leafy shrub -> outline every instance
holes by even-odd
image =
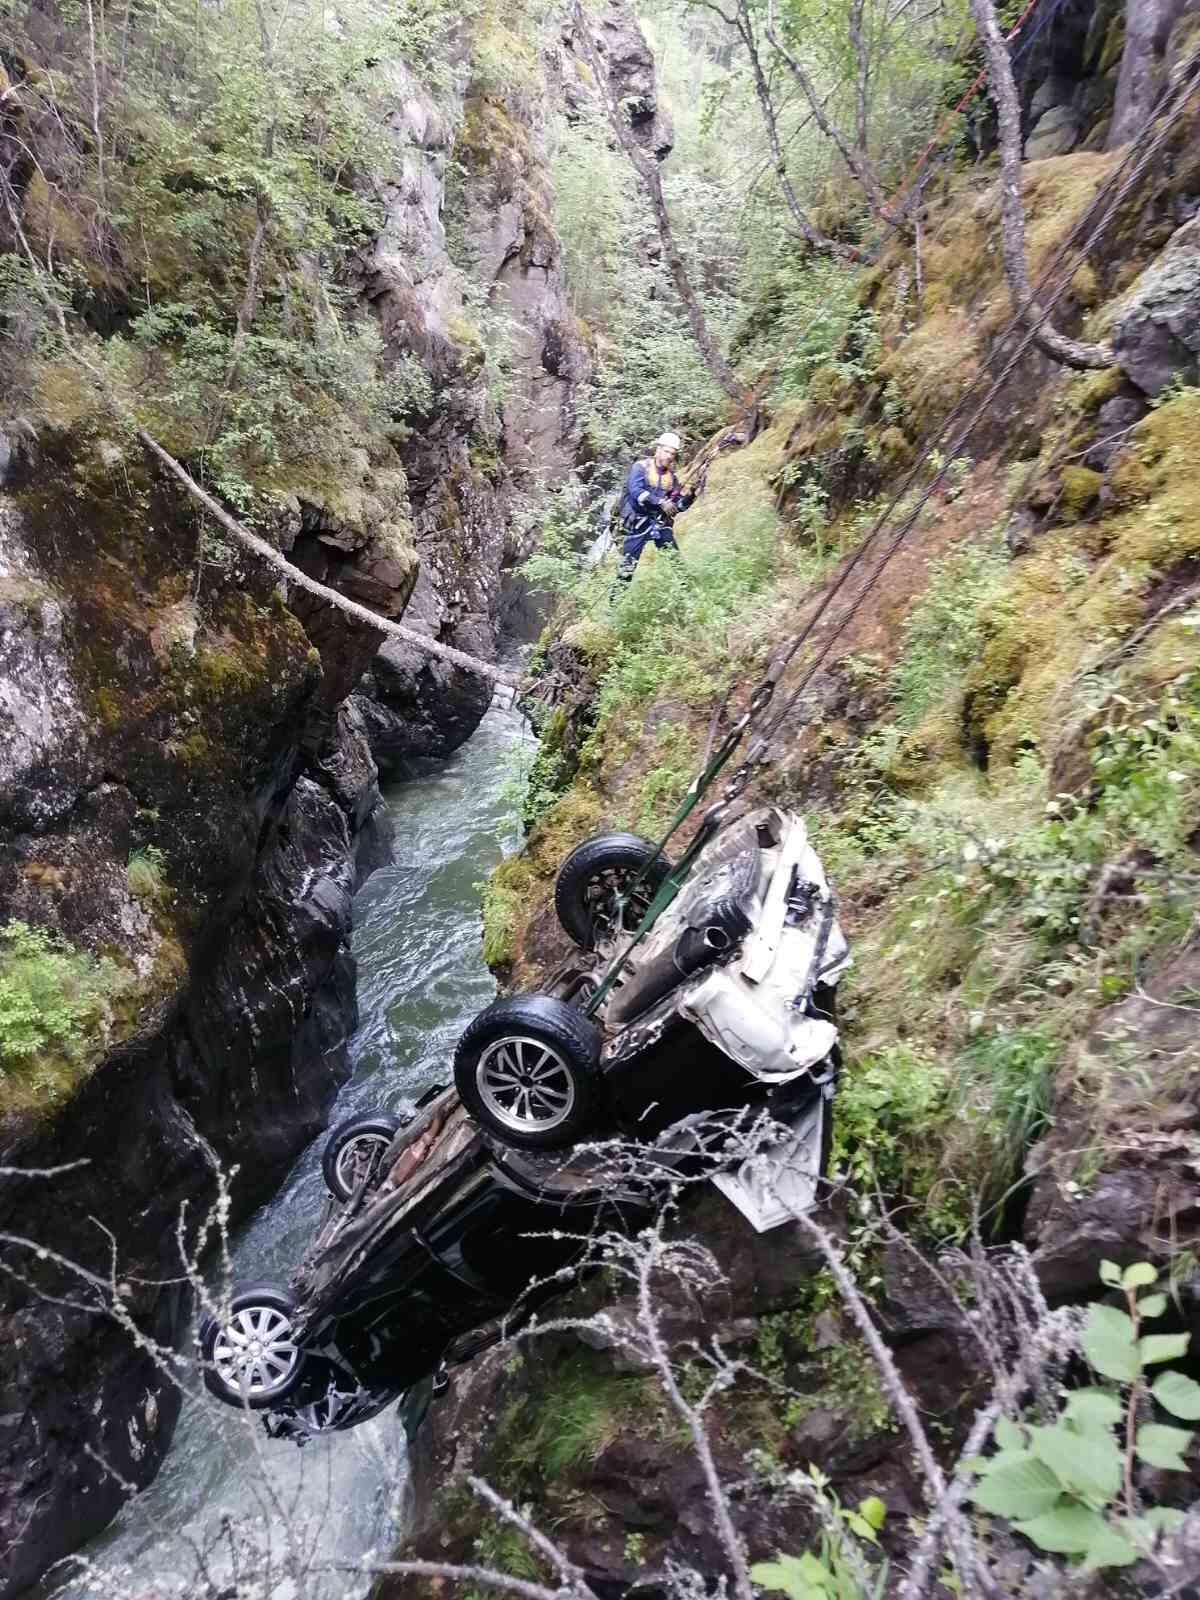
[[[930,1129],[945,1110],[949,1079],[945,1068],[907,1044],[898,1042],[874,1054],[865,1055],[847,1071],[840,1086],[833,1123],[832,1162],[856,1188],[871,1189],[878,1185],[885,1195],[921,1196],[927,1193],[932,1181]]]
[[[996,596],[1008,568],[1001,540],[991,532],[985,540],[959,549],[934,567],[928,589],[904,625],[902,650],[891,683],[898,724],[906,729],[914,726],[928,710],[956,694],[965,669],[975,657],[982,636],[981,613],[984,605]]]
[[[1096,1304],[1089,1308],[1082,1338],[1082,1354],[1107,1384],[1072,1391],[1054,1422],[1025,1423],[1002,1416],[994,1429],[998,1453],[979,1465],[974,1502],[981,1510],[1004,1518],[1040,1549],[1081,1559],[1088,1568],[1128,1566],[1149,1548],[1159,1532],[1179,1527],[1185,1513],[1170,1507],[1143,1507],[1131,1467],[1135,1460],[1156,1469],[1186,1471],[1184,1456],[1194,1432],[1145,1418],[1158,1411],[1186,1421],[1200,1420],[1200,1384],[1176,1371],[1163,1371],[1150,1384],[1147,1369],[1183,1358],[1190,1342],[1190,1334],[1143,1334],[1143,1325],[1167,1312],[1167,1294],[1152,1290],[1159,1273],[1148,1263],[1137,1263],[1123,1270],[1107,1260],[1100,1270],[1105,1286],[1124,1293],[1127,1310]]]
[[[119,973],[114,962],[98,959],[20,920],[11,920],[0,927],[0,1080],[18,1074],[29,1075],[40,1056],[51,1054],[77,1062],[83,1056],[104,1019],[107,1003],[117,986]]]

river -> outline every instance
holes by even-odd
[[[406,1480],[403,1431],[394,1409],[353,1431],[316,1439],[302,1451],[288,1442],[267,1440],[255,1423],[207,1398],[186,1397],[170,1451],[154,1483],[81,1553],[89,1566],[64,1585],[47,1584],[41,1592],[64,1600],[206,1594],[198,1576],[198,1550],[219,1584],[243,1563],[271,1571],[263,1590],[277,1600],[365,1594],[369,1585],[361,1576],[319,1575],[298,1588],[282,1574],[287,1537],[311,1549],[318,1563],[355,1563],[391,1553],[402,1524]],[[351,1043],[352,1076],[338,1097],[333,1120],[380,1109],[404,1109],[428,1084],[447,1080],[455,1041],[467,1022],[496,992],[480,952],[480,882],[516,839],[504,793],[509,751],[525,735],[517,715],[493,709],[468,744],[446,761],[413,761],[410,773],[383,791],[396,832],[394,862],[371,876],[356,899],[354,936],[361,1024]],[[302,1154],[279,1193],[249,1219],[231,1242],[234,1281],[287,1278],[323,1215],[325,1193],[320,1174],[321,1137]],[[231,1519],[235,1557],[222,1518]]]

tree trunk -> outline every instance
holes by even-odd
[[[744,44],[751,63],[757,97],[780,188],[788,209],[799,232],[813,249],[829,254],[846,255],[850,253],[818,231],[800,205],[788,173],[779,135],[776,113],[754,35],[752,21],[747,0],[737,0],[737,17],[723,19],[735,27]]]
[[[609,123],[641,182],[651,206],[665,259],[687,318],[695,343],[712,377],[724,393],[739,404],[749,403],[750,395],[737,379],[711,334],[678,247],[662,190],[661,176],[656,162],[638,147],[628,120],[612,93],[604,63],[586,20],[580,0],[576,0],[573,13],[575,28],[593,73]]]
[[[1049,323],[1048,314],[1036,299],[1028,275],[1025,246],[1025,217],[1021,192],[1021,140],[1020,107],[1006,44],[1001,34],[992,0],[969,0],[985,55],[998,115],[998,129],[1001,160],[1001,240],[1003,261],[1014,312],[1029,325],[1041,323],[1034,334],[1034,344],[1053,359],[1078,370],[1103,369],[1114,365],[1115,358],[1110,346],[1073,341],[1060,333]]]

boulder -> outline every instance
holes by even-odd
[[[1195,1248],[1200,1236],[1200,1208],[1195,1185],[1195,1150],[1197,1034],[1194,1011],[1173,1001],[1191,991],[1200,977],[1200,951],[1192,947],[1142,976],[1143,989],[1106,1008],[1059,1078],[1051,1133],[1031,1152],[1026,1165],[1033,1187],[1023,1230],[1045,1293],[1054,1300],[1094,1292],[1102,1259],[1124,1264],[1147,1259],[1163,1265],[1173,1252]],[[1082,1097],[1071,1087],[1078,1082],[1091,1086]]]
[[[1176,231],[1160,257],[1141,275],[1115,325],[1112,340],[1120,367],[1136,386],[1149,396],[1156,396],[1176,377],[1193,384],[1200,375],[1200,219],[1194,219]]]
[[[1083,458],[1086,466],[1098,472],[1104,472],[1124,445],[1126,433],[1147,413],[1147,402],[1139,395],[1118,395],[1106,402],[1098,411],[1096,421],[1096,442]]]
[[[1033,95],[1029,110],[1030,118],[1035,121],[1052,108],[1071,105],[1076,87],[1074,83],[1058,75],[1052,74],[1041,83]]]
[[[1045,159],[1066,154],[1075,148],[1080,136],[1080,125],[1077,114],[1070,105],[1056,105],[1044,112],[1038,119],[1026,142],[1025,159],[1031,161]]]

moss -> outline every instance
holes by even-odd
[[[978,349],[972,320],[960,306],[928,314],[919,326],[880,362],[881,371],[894,381],[903,399],[906,418],[918,433],[947,413],[976,373],[978,362]]]
[[[513,856],[501,862],[494,870],[484,885],[482,909],[483,921],[482,945],[484,960],[494,969],[506,967],[513,959],[536,877],[532,864],[524,856]]]
[[[1059,502],[1064,521],[1077,521],[1097,499],[1104,482],[1102,474],[1079,464],[1072,464],[1063,468],[1060,479]]]
[[[1083,416],[1091,416],[1119,392],[1124,382],[1124,376],[1120,368],[1115,364],[1106,368],[1081,375],[1071,386],[1067,403],[1072,410]]]

